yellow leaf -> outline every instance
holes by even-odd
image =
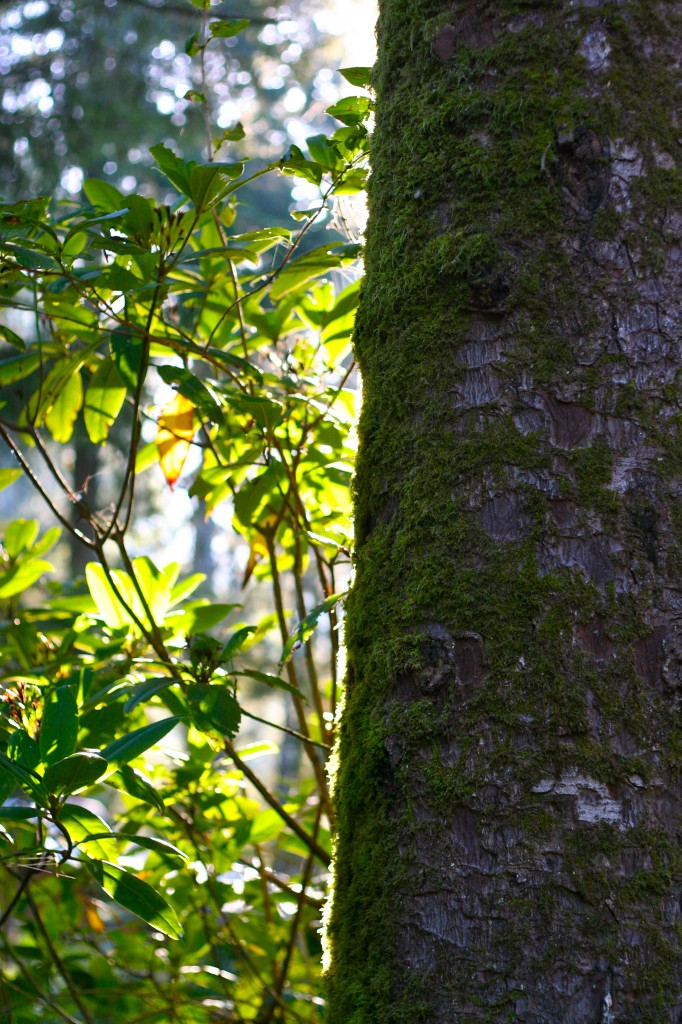
[[[250,547],[249,556],[242,583],[242,588],[245,587],[252,574],[257,563],[261,558],[268,555],[268,548],[262,535],[257,532],[252,541]]]
[[[194,435],[194,407],[190,401],[181,394],[177,394],[163,409],[158,420],[158,431],[156,440],[161,468],[168,483],[172,489],[180,475]]]
[[[85,915],[87,923],[90,929],[97,933],[105,932],[106,927],[102,919],[94,902],[86,899],[85,908]]]
[[[264,533],[257,531],[254,535],[250,545],[249,557],[241,587],[245,587],[253,572],[258,561],[263,557],[269,555],[269,547]],[[263,520],[262,529],[271,529],[279,523],[280,515],[272,513]]]

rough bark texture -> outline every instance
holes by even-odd
[[[348,617],[348,686],[336,784],[339,827],[335,898],[328,927],[330,1024],[465,1024],[514,1021],[537,1024],[671,1024],[682,1020],[681,890],[682,498],[681,374],[682,192],[682,3],[677,0],[515,0],[382,0],[367,276],[356,341],[365,392],[356,490],[357,574]]]

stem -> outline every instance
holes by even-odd
[[[7,921],[27,888],[33,874],[27,870],[24,875],[13,897],[0,918],[0,928],[2,928]],[[9,872],[15,877],[13,871]]]
[[[281,996],[285,985],[295,945],[305,901],[305,891],[309,883],[312,871],[313,859],[312,853],[307,859],[301,884],[301,891],[298,895],[297,906],[290,932],[286,951],[283,963],[276,981],[276,993]],[[262,1017],[262,1024],[269,1024],[274,1014],[276,1003],[271,1003]],[[321,805],[319,805],[315,823],[313,835],[315,839],[319,830],[321,811]]]
[[[37,906],[31,894],[27,892],[27,900],[39,930],[44,940],[52,960],[55,966],[65,982],[74,1002],[82,1014],[87,1024],[95,1024],[95,1021],[83,1003],[78,992],[64,963],[58,953],[45,926]]]
[[[331,820],[332,812],[325,771],[310,741],[309,732],[302,700],[298,693],[293,693],[292,698],[298,719],[300,729],[306,738],[304,747],[316,777],[322,801],[325,805]],[[277,557],[272,532],[269,530],[263,534],[266,541],[271,569],[277,614],[283,647],[289,638],[286,622],[280,577],[277,567]],[[294,665],[290,658],[286,665],[287,672],[290,682],[296,689],[300,690]]]
[[[302,827],[284,808],[275,797],[237,754],[231,742],[226,739],[225,744],[226,751],[237,767],[253,786],[291,829],[326,867],[330,866],[330,858],[317,841],[306,832]]]
[[[305,646],[305,656],[312,697],[318,717],[321,734],[324,727],[324,714],[318,676],[313,656],[312,642],[308,642]],[[303,621],[307,614],[303,591],[302,568],[302,556],[300,535],[297,531],[295,539],[294,574],[299,620]]]
[[[316,741],[295,730],[283,725],[272,722],[247,711],[242,708],[241,711],[242,716],[246,717],[272,728],[284,732],[305,743],[309,743],[326,751],[331,751],[331,746],[320,741]]]

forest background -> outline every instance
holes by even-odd
[[[348,15],[323,6],[152,2],[60,3],[34,0],[0,8],[0,68],[4,77],[0,141],[1,462],[0,667],[0,1014],[5,1021],[317,1021],[323,1012],[320,929],[333,831],[327,771],[339,698],[339,629],[352,545],[349,498],[357,385],[349,344],[359,287],[357,263],[363,210],[352,203],[363,191],[367,170],[368,71],[364,63],[344,71],[346,97],[340,99],[334,31]],[[371,42],[371,10],[360,4],[356,19]]]

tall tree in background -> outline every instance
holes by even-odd
[[[357,575],[348,617],[348,691],[336,787],[339,828],[335,902],[328,931],[332,1024],[397,1021],[672,1024],[682,1011],[679,697],[682,684],[680,345],[682,3],[676,2],[383,0],[376,76],[377,106],[366,287],[355,341],[365,384],[357,481]]]

